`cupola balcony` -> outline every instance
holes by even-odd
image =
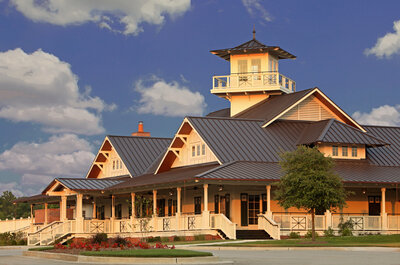
[[[283,75],[276,71],[269,71],[267,72],[234,73],[230,75],[218,76],[213,76],[213,87],[211,93],[215,94],[226,93],[246,93],[251,92],[274,91],[281,91],[285,93],[290,93],[295,92],[296,87],[296,83],[291,79]]]

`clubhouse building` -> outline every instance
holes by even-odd
[[[16,202],[29,202],[32,206],[32,214],[28,237],[29,245],[44,245],[73,238],[91,237],[94,233],[106,233],[110,236],[120,235],[126,237],[159,236],[163,237],[208,235],[231,239],[242,238],[268,238],[279,239],[293,231],[305,234],[311,227],[311,217],[305,210],[293,208],[283,209],[274,198],[275,185],[283,175],[279,163],[281,152],[294,150],[299,145],[314,146],[335,160],[335,171],[342,177],[345,189],[353,192],[347,199],[347,207],[316,213],[316,228],[320,233],[330,227],[337,231],[340,220],[353,220],[355,233],[378,233],[387,234],[400,232],[400,199],[398,187],[400,183],[400,127],[372,126],[359,124],[335,103],[319,88],[297,90],[296,82],[279,72],[279,60],[297,58],[278,46],[267,46],[257,40],[253,31],[253,39],[233,48],[214,50],[210,52],[230,63],[230,75],[213,76],[211,93],[230,101],[230,108],[218,110],[203,117],[185,117],[175,135],[170,138],[155,138],[143,130],[143,123],[139,123],[138,131],[129,136],[106,136],[85,178],[56,178],[38,195],[20,199]],[[34,210],[34,205],[44,204],[43,209]],[[55,208],[48,205],[60,205]]]

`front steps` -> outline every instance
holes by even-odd
[[[236,239],[261,239],[265,240],[268,239],[272,239],[272,237],[264,230],[236,230]]]

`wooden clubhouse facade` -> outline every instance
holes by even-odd
[[[318,88],[297,91],[295,82],[279,72],[278,60],[297,58],[278,46],[267,46],[256,40],[254,32],[252,40],[233,48],[210,51],[230,63],[230,75],[214,76],[211,93],[230,101],[230,108],[211,113],[204,117],[185,117],[173,138],[155,138],[143,131],[143,124],[139,123],[139,130],[131,136],[106,136],[85,178],[56,178],[38,195],[18,200],[35,204],[44,204],[44,209],[32,211],[32,220],[28,236],[29,244],[50,244],[57,240],[86,237],[101,232],[129,237],[154,236],[190,236],[205,234],[233,239],[262,237],[277,239],[293,231],[304,233],[311,229],[310,216],[304,210],[292,208],[284,210],[274,199],[274,184],[282,175],[279,163],[279,153],[293,150],[299,145],[315,146],[326,155],[335,158],[335,170],[343,179],[345,188],[354,192],[348,199],[346,208],[317,213],[316,228],[319,233],[331,226],[336,231],[341,219],[353,221],[356,233],[400,233],[400,206],[398,185],[400,181],[400,127],[393,127],[360,125]],[[48,204],[59,204],[59,209],[55,211],[56,218],[49,218]]]

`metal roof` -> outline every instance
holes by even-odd
[[[365,133],[360,130],[334,119],[329,119],[317,122],[311,123],[307,125],[299,139],[298,138],[297,144],[309,144],[321,142],[322,143],[329,143],[352,144],[364,144],[368,146],[383,146],[389,144],[367,133]]]
[[[198,179],[219,180],[256,180],[265,181],[270,180],[275,181],[279,180],[284,174],[279,164],[279,163],[258,162],[240,161],[235,161],[221,166],[210,171],[196,176]],[[360,163],[356,161],[352,162],[345,162],[339,161],[335,163],[334,171],[342,178],[344,182],[382,183],[400,183],[400,167],[390,167],[371,165],[367,163]]]
[[[205,116],[207,117],[230,117],[230,108],[223,108],[225,109],[221,109],[210,113]]]
[[[271,120],[276,117],[288,108],[299,101],[302,98],[315,89],[315,88],[308,89],[292,93],[281,95],[270,96],[270,97],[235,115],[234,118],[251,119],[260,119],[265,120],[265,124]]]
[[[132,176],[136,176],[141,175],[148,171],[149,167],[151,167],[153,163],[160,155],[166,151],[171,141],[171,138],[140,137],[130,136],[107,136],[113,146]]]
[[[363,126],[367,131],[370,134],[381,139],[390,144],[389,146],[385,146],[373,148],[368,148],[367,156],[369,161],[374,164],[389,166],[400,166],[400,127],[375,126]]]
[[[144,186],[148,185],[165,184],[190,180],[194,180],[196,175],[214,168],[218,167],[220,165],[217,163],[209,163],[207,164],[203,164],[191,166],[182,167],[178,168],[173,168],[168,171],[157,174],[148,174],[129,179],[124,182],[108,188],[108,190],[115,190],[126,189]]]
[[[253,39],[235,47],[231,48],[215,50],[209,51],[212,53],[228,61],[230,60],[230,54],[241,54],[264,53],[268,53],[277,57],[280,59],[295,59],[296,56],[284,50],[277,46],[268,46],[253,38]]]
[[[102,190],[120,183],[122,183],[126,180],[120,179],[106,179],[108,178],[101,179],[97,179],[75,178],[56,178],[61,184],[68,188],[72,190]]]
[[[27,197],[20,197],[13,201],[13,203],[24,203],[31,202],[29,203],[40,202],[57,202],[61,201],[60,196],[51,196],[40,194],[36,194],[38,195],[35,195]]]

